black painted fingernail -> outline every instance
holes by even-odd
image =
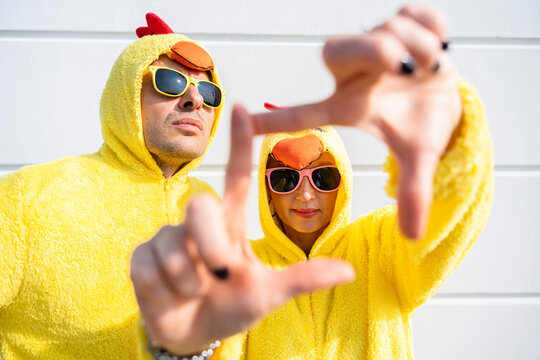
[[[449,47],[449,43],[450,45],[449,41],[442,41],[441,46],[444,51],[447,51]]]
[[[229,271],[227,267],[222,268],[217,270],[214,270],[213,273],[218,279],[222,280],[226,280],[229,276]]]
[[[440,63],[437,61],[433,67],[432,70],[433,73],[437,73],[439,71],[440,67]]]
[[[406,75],[410,75],[415,71],[416,67],[416,63],[411,55],[407,52],[402,55],[400,60],[401,62],[401,72]]]

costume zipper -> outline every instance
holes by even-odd
[[[163,188],[164,194],[163,192],[164,198],[164,203],[163,201],[164,207],[164,212],[165,218],[167,223],[171,223],[171,216],[170,212],[169,195],[170,182],[168,178],[164,180]]]
[[[313,337],[317,355],[318,358],[319,356],[319,350],[320,350],[318,345],[319,343],[317,340],[317,330],[315,317],[314,312],[313,294],[311,291],[309,294],[310,307],[311,311],[311,317],[313,324]]]
[[[314,303],[313,294],[314,293],[310,292],[309,297],[311,316],[313,328],[313,338],[316,350],[317,356],[317,358],[319,358],[320,350],[318,345],[319,343],[317,340],[317,331],[315,315],[314,308]],[[311,258],[309,254],[306,257],[306,261],[309,261]]]

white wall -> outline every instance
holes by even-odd
[[[320,59],[320,50],[325,37],[332,34],[356,32],[395,12],[401,2],[390,0],[379,1],[307,0],[288,1],[206,0],[204,9],[200,9],[200,1],[148,1],[134,0],[81,2],[63,0],[0,2],[0,176],[23,165],[45,162],[62,156],[94,152],[101,144],[98,110],[99,99],[112,63],[121,50],[135,38],[134,28],[144,25],[144,14],[151,10],[162,16],[172,28],[206,44],[219,67],[228,95],[227,113],[217,141],[196,174],[221,192],[224,167],[228,153],[229,109],[234,102],[243,102],[253,111],[262,111],[264,101],[285,105],[318,99],[332,92],[332,82]],[[540,264],[537,260],[540,250],[540,141],[536,140],[540,133],[540,2],[536,0],[505,1],[501,0],[445,0],[431,3],[447,13],[450,25],[451,53],[462,73],[476,85],[487,106],[496,150],[496,199],[491,219],[466,261],[435,297],[418,311],[415,320],[415,345],[417,359],[540,359]],[[340,130],[348,147],[355,172],[355,192],[353,212],[355,216],[389,202],[382,189],[385,177],[379,168],[386,152],[382,144],[355,130]],[[251,190],[249,235],[259,235],[255,196]]]

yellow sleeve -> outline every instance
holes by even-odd
[[[400,233],[397,218],[397,208],[393,206],[384,208],[363,219],[361,225],[369,240],[371,263],[377,264],[384,275],[393,285],[402,304],[414,309],[431,297],[462,261],[484,227],[490,213],[494,189],[492,144],[484,108],[474,89],[465,80],[461,80],[459,85],[463,106],[463,112],[460,124],[453,142],[442,158],[435,175],[434,186],[434,197],[426,234],[421,240],[415,242],[408,240]],[[395,196],[398,173],[397,162],[390,156],[384,166],[390,176],[386,190],[390,196]]]
[[[245,360],[247,353],[246,355],[248,333],[246,330],[245,332],[239,333],[228,338],[223,340],[221,345],[215,352],[211,359],[214,360],[228,360],[232,359],[237,360]]]
[[[23,178],[16,173],[5,175],[0,181],[0,285],[0,309],[8,305],[16,296],[23,279],[25,266],[27,258],[27,251],[23,223],[23,207],[21,198],[23,194],[21,183]]]

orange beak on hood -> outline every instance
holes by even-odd
[[[272,150],[272,156],[277,160],[286,166],[297,169],[303,169],[319,158],[324,150],[323,144],[317,136],[313,135],[307,135],[303,137],[283,139],[276,144]],[[264,106],[268,111],[274,111],[287,108],[269,103],[265,103]]]
[[[191,42],[185,41],[180,41],[171,47],[171,53],[170,57],[179,63],[189,68],[201,71],[206,71],[214,69],[214,64],[212,59],[208,53],[204,49],[197,45]]]
[[[324,148],[319,138],[313,134],[298,138],[290,138],[279,141],[274,147],[272,151],[272,154],[274,158],[282,163],[286,166],[298,169],[302,169],[310,165],[311,163],[319,158],[324,150]]]

